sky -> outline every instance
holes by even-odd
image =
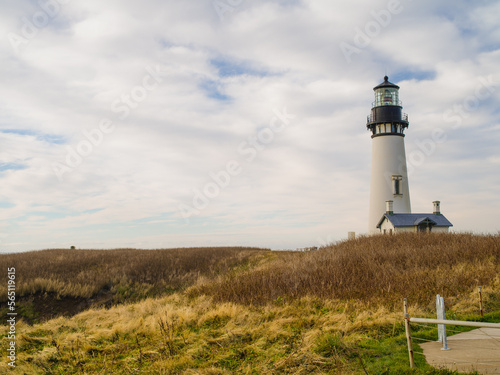
[[[373,87],[382,82],[384,75],[400,86],[400,98],[410,123],[405,139],[412,212],[432,212],[432,201],[440,199],[442,212],[453,224],[454,232],[498,233],[500,229],[500,69],[500,1],[431,0],[347,1],[317,0],[198,0],[194,1],[68,0],[13,1],[1,0],[0,38],[0,249],[3,253],[51,248],[160,248],[206,246],[255,246],[276,249],[292,249],[322,245],[347,238],[347,232],[367,233],[371,154],[371,139],[365,123],[373,100]]]

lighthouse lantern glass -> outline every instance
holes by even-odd
[[[396,106],[400,105],[399,100],[398,89],[394,88],[380,88],[376,90],[375,91],[375,101],[374,105],[377,106],[391,105]]]

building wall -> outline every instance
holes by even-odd
[[[412,232],[417,232],[418,230],[417,226],[412,226],[414,227],[399,227],[395,228],[395,232],[397,233]],[[436,226],[432,228],[431,233],[444,233],[449,231],[449,228],[447,227],[436,227]]]
[[[405,152],[404,137],[395,135],[388,136],[380,136],[372,138],[372,149],[369,216],[369,232],[374,233],[381,232],[376,227],[380,219],[386,210],[385,203],[388,200],[393,200],[393,205],[394,213],[411,213],[408,178],[406,168],[406,159]],[[393,195],[393,187],[392,176],[396,175],[401,176],[401,195],[397,196]]]
[[[435,226],[433,227],[431,232],[436,232],[440,233],[449,232],[449,227],[437,227]]]
[[[395,229],[393,225],[385,218],[381,225],[379,232],[383,234],[386,233],[393,233],[395,232],[394,228]]]
[[[378,227],[375,233],[388,234],[395,233],[399,233],[418,232],[418,226],[402,227],[394,227],[392,223],[386,218],[385,217],[379,229]],[[433,226],[431,232],[434,233],[444,233],[449,232],[449,227],[443,227]]]
[[[417,227],[416,226],[414,227],[400,227],[396,228],[396,233],[412,232],[416,232],[417,231]]]

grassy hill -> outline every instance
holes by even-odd
[[[477,304],[477,286],[483,285],[486,320],[500,322],[500,237],[463,234],[406,235],[366,237],[344,242],[307,253],[275,252],[253,249],[190,249],[165,250],[152,256],[150,268],[143,250],[116,250],[112,252],[36,252],[38,259],[21,254],[0,256],[0,264],[4,269],[17,259],[16,274],[23,275],[23,298],[46,293],[46,299],[69,298],[94,298],[105,290],[110,291],[113,302],[108,306],[89,308],[74,316],[61,317],[30,326],[27,319],[17,324],[18,365],[13,371],[1,360],[0,371],[15,374],[377,374],[449,374],[453,372],[430,368],[420,354],[416,354],[417,370],[409,371],[404,333],[401,297],[408,297],[412,316],[435,316],[434,298],[437,293],[444,295],[449,318],[479,320]],[[437,335],[434,327],[415,326],[415,338],[434,339]],[[85,261],[67,276],[70,261],[78,264],[78,253]],[[5,354],[7,327],[0,327],[2,350]],[[58,288],[49,283],[35,283],[36,278],[60,282]],[[50,272],[46,269],[50,263],[58,264]],[[141,265],[142,272],[134,272],[134,265]],[[45,274],[35,272],[42,263]],[[198,261],[188,261],[197,253]],[[126,301],[129,294],[133,303]]]
[[[203,278],[210,278],[236,268],[241,269],[270,256],[270,250],[239,247],[231,248],[193,248],[150,250],[118,249],[110,250],[80,250],[56,249],[4,255],[0,255],[0,270],[15,266],[16,274],[18,313],[30,323],[42,321],[62,315],[70,316],[89,308],[108,307],[124,302],[131,303],[145,298],[169,294],[183,290]],[[0,302],[7,302],[7,283],[0,284]],[[0,310],[3,316],[6,311],[6,307]]]
[[[362,237],[322,248],[318,251],[301,253],[287,253],[259,267],[240,273],[231,272],[223,274],[214,281],[199,285],[189,292],[194,295],[203,294],[212,295],[218,301],[228,301],[247,304],[266,304],[279,298],[288,301],[307,296],[348,300],[361,300],[386,305],[400,301],[405,297],[409,297],[412,301],[425,304],[433,300],[436,294],[451,297],[468,293],[479,285],[491,285],[499,283],[500,236],[481,236],[469,234],[416,234],[410,233],[391,236],[380,236]]]

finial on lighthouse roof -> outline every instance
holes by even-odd
[[[384,82],[388,82],[389,77],[386,75],[384,77]]]

